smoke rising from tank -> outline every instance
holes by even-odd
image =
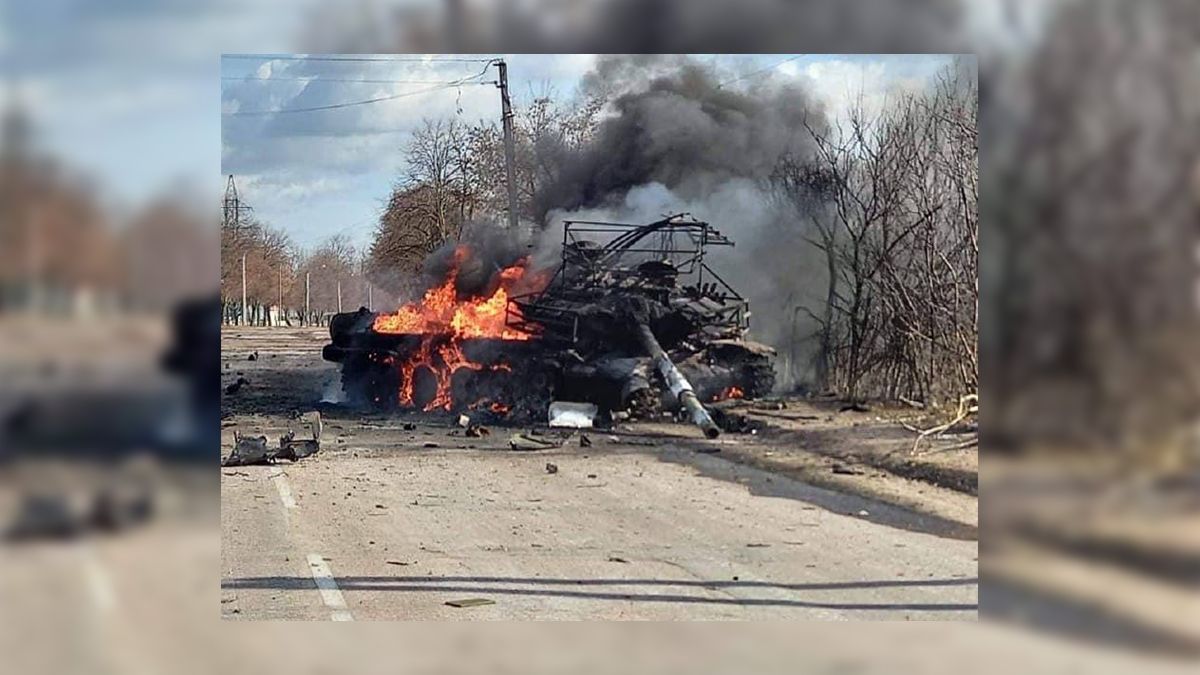
[[[712,224],[737,242],[735,249],[715,251],[708,263],[751,302],[751,336],[776,348],[780,355],[780,384],[789,387],[803,378],[814,325],[802,306],[817,306],[824,286],[823,268],[814,249],[805,241],[802,217],[773,199],[767,179],[783,155],[806,159],[815,151],[806,125],[820,131],[827,127],[825,112],[800,85],[769,80],[741,90],[723,88],[717,72],[689,56],[603,57],[582,84],[584,94],[607,97],[611,107],[586,150],[536,197],[536,211],[546,229],[539,251],[548,256],[560,245],[562,220],[588,219],[643,223],[683,211]]]
[[[783,154],[807,155],[812,145],[804,124],[824,128],[824,112],[799,85],[767,82],[749,92],[723,87],[715,70],[687,56],[602,57],[593,72],[584,78],[582,93],[609,99],[609,109],[590,144],[535,196],[535,214],[542,219],[551,209],[570,210],[619,202],[628,189],[657,182],[687,198],[701,195],[732,179],[765,179]]]

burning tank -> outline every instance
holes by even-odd
[[[352,402],[382,410],[481,411],[515,420],[544,419],[550,400],[590,402],[607,412],[625,411],[635,417],[656,415],[665,410],[679,410],[711,436],[718,433],[703,405],[728,398],[759,397],[770,392],[774,384],[773,349],[747,339],[750,315],[748,303],[706,263],[709,248],[734,245],[713,226],[682,213],[645,225],[584,221],[566,221],[559,264],[550,270],[532,270],[527,259],[498,272],[488,294],[470,298],[456,297],[457,269],[471,253],[464,245],[455,250],[455,265],[442,283],[393,313],[354,312],[335,315],[330,324],[331,343],[324,348],[323,358],[342,364],[343,387]]]

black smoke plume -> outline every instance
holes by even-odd
[[[824,128],[824,113],[797,84],[768,84],[745,89],[726,88],[715,71],[690,56],[604,56],[583,83],[583,94],[609,99],[611,109],[600,123],[593,141],[535,196],[535,215],[542,222],[550,211],[597,207],[619,202],[631,188],[656,182],[683,196],[703,195],[728,180],[765,178],[784,153],[807,155],[812,144],[804,125]]]

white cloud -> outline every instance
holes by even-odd
[[[272,172],[263,174],[244,174],[238,177],[239,187],[247,197],[270,195],[270,199],[281,202],[298,202],[323,195],[335,193],[345,188],[347,182],[340,177],[326,175],[303,177],[296,177],[289,172],[285,173]]]
[[[876,113],[883,109],[889,100],[904,93],[918,91],[927,86],[929,79],[947,61],[940,57],[913,59],[902,57],[903,61],[883,57],[869,60],[860,58],[823,60],[794,68],[792,75],[801,79],[815,98],[826,105],[827,114],[834,123],[845,120],[855,106],[861,105],[868,115]]]

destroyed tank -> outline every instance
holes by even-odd
[[[459,355],[472,366],[455,373],[447,406],[437,399],[439,408],[456,411],[483,408],[515,417],[544,418],[551,399],[596,403],[602,411],[624,411],[637,418],[680,407],[712,436],[702,404],[734,396],[752,398],[766,395],[774,388],[773,348],[748,339],[749,303],[710,268],[705,259],[709,246],[733,246],[733,242],[709,224],[681,213],[646,225],[571,220],[565,223],[560,262],[542,289],[508,298],[506,326],[529,340],[470,338],[455,342]],[[380,408],[396,407],[396,387],[405,387],[404,376],[396,378],[396,365],[416,349],[430,350],[428,336],[384,335],[372,330],[375,314],[364,309],[356,313],[336,315],[330,323],[331,343],[324,350],[325,359],[343,363],[343,387],[356,401]]]

